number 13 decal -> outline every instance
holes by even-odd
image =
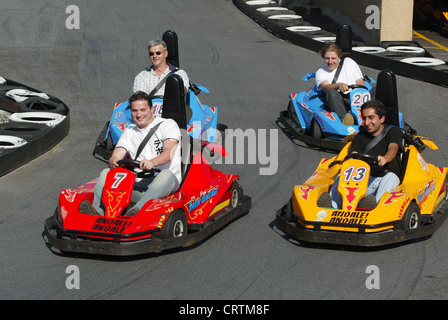
[[[359,182],[362,181],[366,177],[367,169],[366,167],[356,167],[352,166],[348,168],[342,173],[342,174],[344,178],[343,181],[346,182],[350,181],[350,179],[355,182]]]

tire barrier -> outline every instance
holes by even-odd
[[[18,148],[26,144],[28,142],[27,141],[21,138],[14,136],[4,135],[0,135],[0,149],[13,149]]]
[[[386,49],[382,47],[365,46],[362,46],[358,47],[353,47],[352,50],[368,54],[377,54],[382,53],[386,51]]]
[[[31,141],[42,136],[50,131],[51,131],[51,127],[44,124],[21,122],[23,123],[13,123],[9,122],[0,124],[0,135],[14,136],[19,137],[27,141]]]
[[[395,74],[426,82],[448,87],[448,67],[446,62],[441,60],[436,62],[432,56],[415,42],[394,41],[392,42],[383,42],[378,46],[369,47],[365,44],[361,42],[352,42],[351,56],[358,64],[379,70],[388,69],[393,70]],[[274,19],[270,16],[279,15],[281,9],[271,10],[266,9],[269,7],[280,7],[275,1],[263,0],[233,0],[233,2],[240,10],[267,30],[277,36],[294,44],[313,51],[318,52],[325,42],[334,42],[336,38],[335,34],[325,30],[304,31],[310,29],[310,25],[302,19],[290,20],[286,23],[285,19]],[[415,58],[417,59],[408,60],[410,58]],[[444,63],[435,65],[440,62]],[[425,58],[422,60],[417,58]]]
[[[318,32],[322,30],[320,27],[312,26],[294,26],[290,27],[285,28],[290,31],[297,32],[306,32],[304,33],[313,32]]]
[[[256,10],[262,13],[264,13],[273,14],[270,12],[282,12],[280,13],[289,12],[293,12],[288,9],[283,7],[278,6],[276,7],[267,7],[257,8]]]
[[[14,81],[0,77],[0,109],[2,117],[2,123],[0,123],[0,177],[10,172],[32,160],[51,149],[58,143],[68,134],[70,126],[69,113],[69,109],[62,101],[55,97]]]
[[[397,53],[408,54],[414,55],[423,56],[425,55],[425,51],[424,49],[420,47],[410,46],[391,46],[386,49],[386,51]]]
[[[65,116],[61,115],[57,113],[45,112],[23,112],[21,113],[13,113],[9,118],[10,123],[18,122],[33,123],[44,124],[48,126],[53,127],[57,125],[64,120]]]
[[[438,59],[434,58],[422,57],[412,57],[410,58],[406,58],[401,60],[402,62],[420,66],[425,66],[429,67],[438,66],[446,64],[443,60]]]
[[[6,92],[6,96],[18,102],[21,102],[31,97],[39,97],[45,99],[50,99],[50,98],[47,94],[28,90],[20,88],[16,88],[18,89],[13,89],[9,90]]]

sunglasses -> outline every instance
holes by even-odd
[[[152,56],[155,54],[158,56],[162,54],[162,52],[163,52],[165,51],[160,52],[162,51],[158,51],[154,52],[149,52],[149,55]]]

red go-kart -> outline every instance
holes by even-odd
[[[136,173],[131,169],[139,163],[123,160],[121,167],[110,170],[107,177],[101,200],[105,209],[104,216],[81,213],[79,207],[82,201],[93,201],[93,191],[97,178],[75,189],[65,189],[60,192],[58,205],[54,214],[45,221],[45,234],[50,244],[62,252],[71,252],[126,256],[160,251],[171,248],[189,246],[202,240],[233,220],[249,211],[251,207],[251,198],[242,194],[242,189],[238,183],[239,175],[225,174],[212,168],[207,160],[208,152],[226,152],[221,146],[205,143],[196,143],[183,129],[182,148],[182,182],[178,191],[164,198],[150,200],[133,216],[125,216],[130,203]],[[175,105],[171,109],[178,110],[169,115],[179,123],[181,128],[185,123],[183,115],[184,105]],[[175,75],[174,83],[183,88],[180,77]],[[171,108],[164,105],[164,116]],[[201,147],[194,150],[196,145]]]

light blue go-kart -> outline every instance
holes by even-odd
[[[280,112],[279,120],[283,125],[285,130],[293,137],[307,144],[307,145],[335,151],[339,151],[348,143],[346,138],[358,132],[359,128],[362,124],[362,119],[360,109],[362,104],[371,99],[371,94],[372,84],[376,82],[368,76],[364,76],[366,86],[358,85],[351,85],[349,94],[350,106],[350,111],[354,118],[354,125],[344,125],[335,112],[331,112],[324,103],[322,93],[314,83],[309,91],[303,91],[297,94],[290,94],[290,98],[288,106],[286,110]],[[393,122],[402,129],[404,125],[404,121],[403,114],[398,111],[398,105],[396,101],[396,89],[395,78],[392,72],[388,70],[384,70],[378,75],[376,93],[376,98],[381,97],[385,100],[391,101],[395,101],[394,105],[387,104],[388,109],[393,109],[394,111],[389,117],[394,116]],[[302,80],[307,81],[315,78],[315,73],[308,73]]]

